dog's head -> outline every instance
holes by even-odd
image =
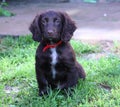
[[[41,40],[59,41],[60,40],[64,42],[66,42],[70,40],[73,35],[73,33],[76,29],[76,28],[75,24],[67,14],[62,12],[48,11],[46,12],[45,12],[41,14],[36,16],[31,25],[30,28],[29,28],[33,35],[33,39],[36,41],[41,42]]]

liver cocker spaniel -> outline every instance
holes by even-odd
[[[36,52],[36,61],[35,65],[36,73],[36,78],[38,83],[39,93],[40,96],[47,93],[48,92],[47,87],[49,87],[61,89],[67,89],[67,88],[75,86],[77,83],[79,78],[85,79],[86,75],[85,72],[82,67],[76,60],[75,54],[69,42],[71,38],[73,35],[73,33],[76,29],[76,27],[74,23],[71,19],[66,13],[53,11],[48,11],[36,16],[29,28],[33,35],[33,40],[40,42]]]

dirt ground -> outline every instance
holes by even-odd
[[[53,9],[54,10],[63,11],[68,13],[76,23],[78,27],[78,28],[75,33],[74,36],[75,39],[86,39],[105,40],[120,40],[120,3],[98,3],[94,4],[86,3],[81,3],[77,2],[73,3],[47,3],[39,2],[39,0],[19,0],[15,1],[8,1],[9,6],[5,8],[16,14],[15,16],[9,17],[0,17],[0,35],[15,35],[13,36],[20,35],[25,35],[30,33],[28,29],[30,24],[35,16],[37,14],[47,10]]]

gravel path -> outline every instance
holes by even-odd
[[[52,9],[55,10],[64,11],[68,13],[76,23],[78,27],[78,28],[74,34],[74,38],[77,39],[90,40],[94,39],[95,40],[120,40],[120,3],[113,3],[95,4],[75,3],[51,3],[47,4],[47,3],[38,2],[38,0],[28,0],[29,2],[22,0],[22,2],[17,1],[15,2],[10,2],[8,7],[5,7],[17,15],[14,16],[12,17],[0,17],[0,36],[5,35],[11,35],[15,36],[20,35],[25,35],[30,34],[29,30],[28,29],[29,26],[36,14],[40,13],[46,10]]]

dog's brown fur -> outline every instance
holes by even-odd
[[[75,54],[69,42],[69,41],[73,35],[74,30],[75,32],[76,27],[74,23],[71,19],[66,13],[52,11],[48,11],[46,12],[36,16],[32,23],[30,27],[30,31],[32,32],[34,40],[40,42],[40,44],[37,49],[36,54],[36,62],[35,66],[36,70],[36,76],[38,84],[39,90],[39,95],[43,95],[43,94],[47,93],[47,87],[50,86],[53,88],[59,87],[58,88],[61,89],[67,89],[67,88],[75,86],[77,83],[79,78],[85,79],[86,75],[85,72],[80,64],[76,61]],[[55,66],[56,73],[56,77],[54,78],[52,78],[51,63],[51,53],[50,49],[49,49],[44,52],[43,51],[43,50],[47,43],[48,44],[54,44],[60,41],[61,41],[62,41],[62,43],[56,47],[57,56],[57,62]]]

